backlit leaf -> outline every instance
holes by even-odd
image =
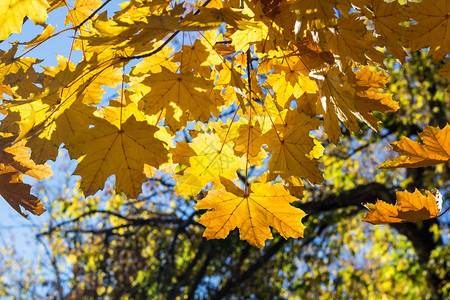
[[[398,191],[396,192],[397,201],[396,206],[377,199],[377,204],[366,204],[366,206],[370,211],[363,220],[364,221],[374,224],[403,223],[404,222],[415,222],[437,217],[442,207],[442,196],[439,192],[435,195],[426,190],[424,195],[416,189],[413,193]]]
[[[405,137],[404,137],[399,141],[391,143],[393,150],[404,155],[402,156],[398,156],[392,161],[385,162],[380,168],[399,168],[404,167],[409,168],[413,168],[430,166],[446,162],[450,160],[450,125],[448,124],[442,129],[435,127],[427,126],[422,133],[419,133],[419,137],[423,142],[423,144]]]
[[[46,10],[49,6],[46,0],[2,0],[0,3],[0,40],[6,39],[9,35],[13,33],[20,32],[25,17],[30,18],[34,23],[39,24],[44,24],[47,14]]]
[[[111,175],[116,174],[116,186],[117,190],[122,191],[130,197],[136,198],[141,193],[141,185],[146,179],[144,172],[144,163],[156,167],[167,161],[167,151],[164,147],[163,142],[155,138],[156,127],[144,122],[140,122],[136,121],[135,117],[131,116],[119,127],[115,126],[103,119],[94,119],[93,126],[86,131],[80,132],[67,147],[73,153],[77,153],[81,154],[80,162],[74,172],[82,177],[82,187],[86,195],[92,195],[104,186],[105,180]]]
[[[303,237],[304,226],[300,221],[306,214],[301,210],[289,204],[297,199],[284,190],[283,184],[278,183],[274,184],[268,183],[255,183],[251,186],[248,194],[234,185],[231,181],[225,179],[221,179],[222,184],[197,203],[196,209],[214,209],[202,215],[199,222],[207,227],[203,235],[209,239],[226,238],[231,230],[239,228],[241,239],[248,241],[251,245],[262,247],[267,239],[273,239],[269,226],[274,228],[285,238],[293,237],[294,238]]]

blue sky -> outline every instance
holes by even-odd
[[[2,238],[0,241],[0,247],[5,247],[4,243],[15,246],[25,258],[31,258],[36,257],[36,251],[41,251],[35,238],[32,228],[41,228],[49,220],[46,213],[40,216],[34,216],[30,213],[27,220],[20,215],[5,201],[0,198],[0,234]],[[60,35],[47,41],[26,55],[32,57],[44,60],[40,65],[46,67],[59,65],[56,58],[56,54],[68,57],[71,48],[73,31],[68,31]],[[49,161],[55,176],[41,182],[46,188],[47,194],[54,193],[54,196],[58,195],[62,187],[59,179],[74,171],[76,165],[76,161],[70,161],[68,155],[63,153],[58,158],[56,162]],[[23,26],[21,34],[13,34],[6,40],[0,44],[0,49],[7,51],[11,46],[11,42],[15,41],[22,42],[28,42],[42,32],[43,27],[34,25],[31,20],[27,20]],[[54,26],[57,24],[56,33],[70,26],[64,26],[64,20],[68,10],[64,8],[59,8],[49,14],[46,23]],[[111,12],[118,9],[118,3],[124,2],[120,0],[113,0],[108,6]],[[75,63],[81,59],[81,53],[78,51],[74,51],[71,56],[71,60]],[[36,184],[37,181],[25,175],[24,181],[29,184]],[[38,187],[33,187],[31,192],[39,197]],[[113,90],[111,90],[105,94],[105,98],[111,97]],[[22,55],[24,46],[20,46],[17,54]],[[38,66],[37,68],[38,73],[42,71]]]

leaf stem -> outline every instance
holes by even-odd
[[[250,105],[249,114],[248,127],[249,125],[248,132],[248,136],[247,147],[246,156],[245,177],[244,190],[246,195],[248,195],[248,176],[249,154],[249,150],[251,137],[252,119],[252,107],[251,103],[252,99],[251,73],[251,67],[252,69],[251,60],[251,55],[250,48],[249,48],[246,53],[247,57],[247,79],[249,88],[248,95],[248,101]]]
[[[121,132],[122,128],[122,123],[123,105],[124,93],[125,75],[125,61],[123,64],[122,71],[122,75],[121,92],[121,97],[120,114],[119,129]]]
[[[445,211],[438,215],[437,218],[442,216],[443,215],[448,211],[450,210],[450,207],[448,207]]]

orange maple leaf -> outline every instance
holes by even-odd
[[[399,141],[391,143],[393,150],[406,156],[398,156],[392,161],[387,161],[378,168],[401,168],[399,167],[413,168],[430,166],[446,162],[450,160],[450,125],[448,124],[443,128],[427,126],[422,133],[419,133],[419,136],[423,142],[423,144],[412,140],[406,137],[404,137]]]
[[[365,205],[370,211],[363,220],[364,221],[374,224],[403,223],[404,222],[415,222],[429,219],[437,217],[442,207],[442,196],[438,191],[435,197],[431,192],[426,191],[426,196],[416,189],[412,194],[406,191],[397,191],[396,195],[397,197],[397,204],[393,205],[377,199],[377,204],[372,204],[368,203]]]

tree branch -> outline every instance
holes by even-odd
[[[98,12],[108,4],[112,0],[106,0],[102,5],[93,12],[85,19],[79,24],[76,26],[72,28],[76,31],[83,26],[86,22],[94,17],[97,12]]]
[[[139,59],[149,57],[157,53],[163,49],[170,41],[178,35],[181,31],[177,30],[171,34],[166,41],[157,48],[154,50],[148,53],[139,55],[136,55],[128,57],[124,57],[123,60],[128,60]],[[211,1],[212,0],[206,0],[202,5],[202,7],[206,7]],[[200,13],[200,9],[197,9],[194,13],[194,15],[198,15]]]
[[[299,208],[306,212],[307,214],[312,215],[350,206],[357,206],[362,208],[362,203],[374,203],[379,198],[390,203],[395,203],[395,196],[393,191],[389,190],[385,185],[377,183],[370,183],[365,185],[359,186],[351,190],[341,192],[340,194],[327,195],[324,199],[316,201],[312,201],[295,205]]]

